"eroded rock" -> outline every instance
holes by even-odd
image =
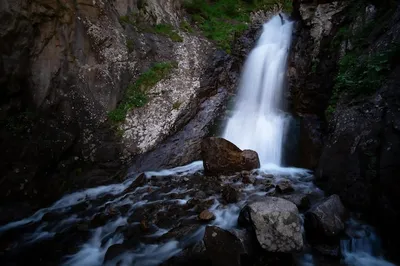
[[[216,218],[214,214],[211,212],[207,210],[202,211],[199,215],[199,219],[205,222],[208,222],[215,219]]]
[[[239,218],[239,224],[248,226],[249,224],[254,228],[258,241],[264,250],[274,252],[292,252],[301,250],[303,247],[303,241],[301,231],[301,226],[297,207],[292,203],[284,199],[273,197],[266,197],[264,201],[255,202],[248,205],[241,211]]]
[[[201,146],[201,152],[206,176],[207,175],[232,174],[232,173],[239,172],[245,170],[252,170],[260,167],[258,155],[255,151],[249,150],[242,150],[232,143],[222,138],[211,137],[203,140]]]
[[[277,183],[276,188],[275,188],[278,193],[283,193],[281,194],[293,192],[294,190],[293,186],[291,181],[287,179],[282,179],[284,180],[281,180]]]

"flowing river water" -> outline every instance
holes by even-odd
[[[256,46],[249,56],[244,68],[236,106],[233,116],[229,119],[223,136],[243,149],[253,149],[258,152],[262,167],[249,173],[253,181],[245,182],[241,174],[227,176],[207,177],[203,175],[203,162],[197,161],[185,166],[155,172],[149,171],[142,174],[134,174],[126,179],[123,183],[88,189],[65,196],[49,207],[40,210],[30,217],[0,226],[0,265],[58,265],[73,266],[126,265],[148,266],[161,264],[202,239],[206,225],[213,225],[226,229],[236,228],[240,210],[249,201],[261,200],[267,195],[273,195],[274,191],[273,185],[283,179],[290,180],[296,193],[306,194],[312,204],[324,197],[324,193],[313,184],[313,174],[310,170],[280,166],[282,158],[282,140],[288,115],[281,110],[284,81],[292,31],[292,23],[280,16],[276,16],[264,25],[263,32]],[[340,261],[333,265],[377,265],[388,266],[393,264],[384,260],[379,238],[371,226],[351,218],[348,222],[340,244]],[[322,265],[306,243],[304,251],[294,255],[297,265]],[[239,192],[237,203],[228,203],[224,197],[221,188],[229,185]],[[207,209],[214,213],[216,218],[207,224],[198,219],[199,210]],[[114,250],[113,255],[108,251],[111,246]]]

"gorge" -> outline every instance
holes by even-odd
[[[398,189],[399,115],[398,75],[400,10],[397,3],[306,1],[283,2],[226,0],[212,1],[145,0],[141,1],[5,1],[0,6],[0,40],[1,130],[2,142],[0,226],[0,265],[170,265],[395,265],[399,260],[396,253],[400,232],[397,226],[399,211],[396,199]],[[237,169],[259,159],[243,171],[207,173],[207,162],[212,162],[216,168]],[[215,147],[225,153],[204,152]],[[209,136],[221,136],[230,142]],[[248,149],[257,151],[256,157]]]

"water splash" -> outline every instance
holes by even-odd
[[[223,135],[224,138],[232,142],[242,149],[251,149],[258,152],[261,164],[272,163],[277,165],[281,165],[282,149],[282,143],[287,115],[280,111],[281,104],[286,71],[286,64],[291,41],[292,27],[292,22],[282,19],[277,15],[263,26],[263,32],[255,47],[251,52],[245,64],[239,88],[238,99],[233,116],[229,119]]]

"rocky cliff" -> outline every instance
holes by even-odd
[[[365,218],[373,220],[388,238],[388,246],[393,248],[398,241],[400,233],[396,225],[400,218],[400,207],[396,199],[400,183],[397,177],[400,170],[397,157],[400,151],[400,136],[398,128],[399,118],[399,42],[400,12],[395,3],[371,3],[354,1],[314,3],[303,1],[296,1],[296,16],[298,23],[289,72],[292,108],[301,119],[301,166],[315,169],[319,184],[330,193],[337,193],[346,204],[354,210],[367,214]]]
[[[0,190],[4,210],[20,212],[26,205],[7,208],[8,203],[30,201],[29,207],[46,204],[68,191],[117,181],[125,177],[124,165],[132,161],[148,160],[141,167],[177,166],[198,158],[200,150],[199,138],[208,134],[215,119],[220,115],[226,99],[236,80],[237,73],[232,58],[223,52],[217,50],[215,45],[203,37],[186,22],[181,2],[176,0],[148,0],[144,1],[128,0],[73,1],[69,0],[54,1],[50,0],[14,1],[1,1],[0,9],[0,86],[1,148],[2,152]],[[182,133],[169,142],[176,148],[170,153],[161,152],[155,161],[144,155],[181,129]],[[188,146],[184,146],[184,140],[189,140]]]

